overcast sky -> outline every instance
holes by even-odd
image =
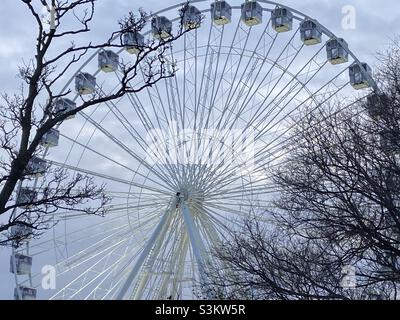
[[[354,52],[361,58],[373,64],[374,59],[373,55],[375,51],[382,49],[396,33],[400,34],[400,4],[398,0],[385,0],[383,5],[380,1],[370,0],[285,0],[283,3],[293,7],[317,19],[336,34],[345,38],[349,43]],[[33,49],[34,31],[35,31],[33,21],[23,4],[18,0],[2,0],[2,10],[0,10],[0,35],[1,39],[0,46],[0,90],[12,91],[17,84],[15,75],[17,71],[17,67],[24,58],[30,57]],[[130,0],[98,0],[96,16],[92,36],[102,40],[108,34],[107,30],[115,30],[118,19],[130,10],[136,10],[144,5],[142,1]],[[354,6],[357,15],[356,26],[355,30],[343,30],[342,25],[343,16],[342,11],[343,7],[348,5]],[[146,0],[145,10],[153,12],[176,3],[180,0]],[[231,4],[240,4],[241,0],[231,0]]]
[[[317,19],[328,28],[338,35],[346,39],[357,56],[373,64],[374,60],[373,54],[384,47],[396,33],[400,34],[400,4],[398,0],[385,0],[383,6],[381,1],[369,0],[286,0],[282,3],[297,9]],[[1,91],[13,91],[17,83],[16,74],[18,65],[23,59],[31,56],[35,31],[33,21],[23,4],[18,0],[2,0],[2,10],[0,10],[0,35],[1,39],[0,46],[0,87]],[[97,10],[91,37],[102,39],[111,31],[116,29],[118,19],[130,10],[136,10],[143,6],[143,2],[135,0],[98,0]],[[343,16],[342,11],[343,7],[349,5],[354,6],[357,15],[356,28],[352,30],[343,30],[342,25]],[[145,0],[145,10],[153,12],[165,7],[178,3],[179,0]],[[231,0],[231,4],[240,4],[241,0]]]
[[[382,2],[374,0],[285,0],[281,3],[292,7],[318,20],[329,29],[339,36],[345,38],[353,52],[362,60],[373,66],[376,62],[374,57],[374,53],[385,48],[396,35],[400,35],[400,0],[386,0]],[[34,50],[35,30],[34,23],[25,6],[18,0],[2,0],[2,7],[0,14],[0,91],[12,93],[16,90],[18,83],[17,73],[19,64],[31,57]],[[118,28],[118,20],[129,11],[139,9],[145,3],[144,10],[154,12],[179,2],[179,0],[148,0],[144,1],[132,0],[98,0],[95,18],[90,36],[80,39],[86,41],[92,38],[101,41]],[[0,249],[0,299],[11,298],[13,283],[13,277],[8,273],[10,249]],[[356,15],[355,28],[347,30],[343,28],[343,7],[354,6]],[[230,0],[229,2],[236,5],[240,4],[242,0]]]

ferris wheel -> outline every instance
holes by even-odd
[[[233,232],[239,229],[243,220],[253,214],[267,224],[269,219],[264,213],[270,206],[276,190],[267,172],[285,161],[285,148],[291,144],[290,131],[305,115],[304,110],[313,110],[338,99],[353,104],[355,88],[359,92],[358,97],[370,95],[378,90],[368,65],[359,61],[349,48],[345,40],[337,37],[316,20],[294,9],[272,1],[221,1],[191,0],[183,22],[196,28],[174,43],[166,57],[179,68],[174,77],[162,81],[137,94],[129,94],[117,101],[102,104],[80,113],[48,134],[46,144],[52,150],[47,150],[44,159],[37,159],[34,164],[39,171],[46,164],[93,176],[98,183],[105,183],[112,199],[105,218],[60,212],[54,214],[55,227],[40,238],[12,250],[11,269],[16,281],[16,299],[48,298],[53,299],[183,299],[196,298],[193,290],[206,273],[209,265],[220,265],[210,252]],[[74,108],[83,96],[96,90],[105,95],[111,94],[119,84],[121,76],[118,66],[121,59],[129,59],[135,54],[139,42],[155,36],[168,37],[180,21],[177,11],[184,4],[179,3],[154,14],[146,32],[125,39],[126,48],[120,52],[96,51],[66,84],[64,91],[74,86],[78,94],[59,101],[60,108]],[[43,290],[41,269],[43,265],[54,265],[56,272],[56,289]],[[31,185],[25,192],[35,191]]]

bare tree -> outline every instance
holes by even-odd
[[[215,296],[225,298],[292,299],[397,299],[400,282],[400,90],[400,42],[395,42],[388,52],[378,55],[381,61],[377,76],[384,94],[374,94],[346,108],[346,104],[324,105],[316,110],[305,109],[297,126],[292,133],[291,145],[287,148],[287,158],[278,170],[270,173],[280,193],[279,198],[274,201],[275,209],[264,214],[274,217],[274,225],[262,228],[256,220],[248,221],[245,228],[216,251],[216,255],[226,267],[211,272],[204,287]],[[347,268],[355,271],[350,286],[346,286]]]
[[[71,110],[54,108],[57,102],[72,92],[70,90],[58,95],[56,88],[60,86],[64,76],[68,75],[80,61],[96,50],[110,50],[124,47],[124,36],[129,33],[136,35],[147,25],[151,16],[142,10],[137,14],[131,13],[120,21],[120,25],[104,42],[77,45],[84,34],[88,34],[95,15],[96,0],[76,0],[72,1],[50,0],[33,1],[29,0],[21,0],[36,25],[36,36],[35,56],[19,67],[19,76],[22,82],[18,91],[12,94],[3,93],[1,97],[0,110],[0,140],[2,151],[0,162],[0,182],[1,186],[0,199],[0,245],[15,244],[29,237],[37,235],[52,226],[49,214],[62,210],[98,215],[104,215],[106,211],[105,206],[110,200],[105,193],[105,185],[97,186],[91,177],[78,174],[71,175],[66,171],[47,166],[45,175],[36,187],[40,194],[19,201],[19,187],[22,183],[33,179],[36,169],[31,165],[43,152],[42,142],[47,133],[67,119],[85,109],[106,102],[118,99],[129,93],[137,93],[166,78],[173,77],[176,71],[175,62],[167,60],[166,54],[173,43],[193,28],[182,22],[188,5],[180,9],[181,22],[179,29],[171,36],[136,44],[137,54],[130,62],[120,62],[119,67],[122,73],[119,87],[110,95],[102,95],[101,88],[88,96],[82,96],[81,103]],[[48,8],[50,15],[49,21],[44,21],[41,14],[42,7]],[[12,232],[14,226],[25,228],[25,232]],[[55,49],[63,46],[67,41],[68,45],[62,49]],[[140,75],[142,81],[133,81]],[[134,87],[130,83],[140,83]]]

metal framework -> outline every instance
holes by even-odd
[[[20,253],[33,257],[32,273],[25,275],[15,274],[16,287],[36,288],[40,298],[63,299],[170,299],[195,298],[193,290],[206,274],[209,264],[218,265],[210,252],[233,231],[240,227],[243,219],[254,213],[266,224],[270,221],[264,213],[271,207],[271,199],[277,191],[267,172],[284,163],[292,129],[305,115],[303,110],[314,110],[337,100],[348,101],[347,108],[357,101],[349,101],[353,91],[348,75],[349,65],[361,63],[347,46],[350,62],[332,66],[327,60],[325,43],[307,46],[300,39],[300,21],[313,21],[327,40],[338,38],[316,20],[294,9],[275,2],[259,0],[263,8],[263,23],[248,27],[241,19],[241,1],[229,0],[233,10],[232,23],[220,26],[211,22],[209,0],[191,1],[205,17],[203,24],[175,43],[168,55],[169,61],[177,61],[179,69],[175,76],[137,94],[128,95],[117,102],[109,102],[81,113],[58,128],[63,150],[51,157],[46,150],[44,156],[50,165],[91,175],[101,182],[106,182],[113,200],[109,207],[109,214],[103,218],[57,212],[53,218],[58,224],[51,232],[21,248],[13,248],[13,255]],[[66,84],[62,92],[66,92],[80,73],[85,72],[99,79],[107,79],[107,88],[97,86],[95,90],[104,95],[111,93],[118,85],[121,75],[119,69],[109,68],[103,74],[97,60],[99,51],[93,53]],[[298,23],[291,32],[277,33],[272,26],[270,14],[276,7],[288,9]],[[57,271],[57,289],[53,292],[41,290],[41,267],[47,261],[54,263]],[[179,19],[174,12],[183,5],[178,4],[156,12],[155,16],[167,16],[176,28]],[[370,74],[365,72],[370,88],[359,92],[366,96],[378,89]],[[63,130],[65,125],[73,125],[74,130]],[[17,298],[24,298],[22,291],[17,289]],[[152,37],[150,25],[145,37]],[[81,98],[78,94],[72,100],[76,102]]]

